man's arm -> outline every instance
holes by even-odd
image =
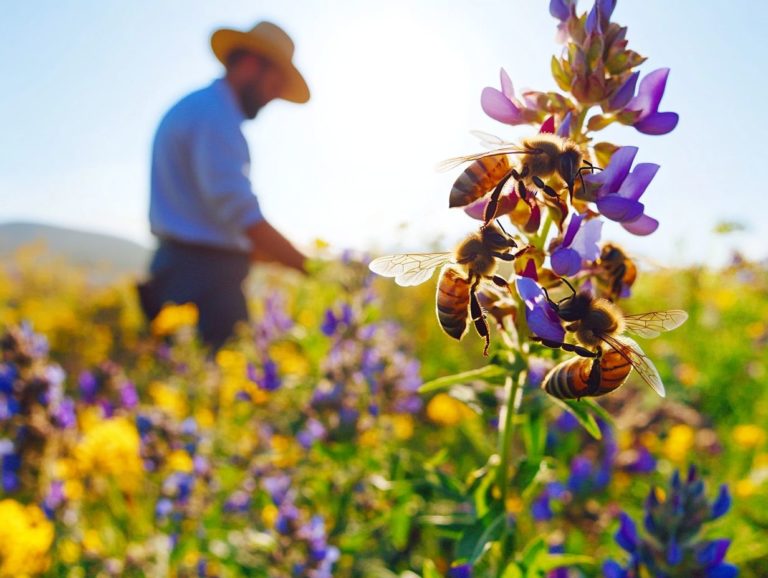
[[[246,233],[252,244],[251,257],[253,261],[265,261],[278,263],[306,274],[306,256],[297,249],[284,236],[265,220],[261,220],[247,228]]]

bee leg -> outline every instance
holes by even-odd
[[[567,343],[544,339],[537,336],[531,336],[531,340],[538,342],[547,347],[555,349],[561,349],[565,351],[574,353],[582,357],[589,358],[598,358],[602,353],[592,351],[584,347],[568,343]]]
[[[480,305],[476,295],[476,289],[479,283],[480,279],[479,277],[473,284],[470,290],[470,313],[477,332],[485,341],[485,346],[482,355],[487,356],[490,344],[489,327],[484,313]]]
[[[557,192],[553,188],[549,186],[539,177],[534,175],[532,178],[533,183],[546,194],[552,197],[558,197]]]
[[[501,192],[504,186],[510,178],[515,177],[518,172],[514,169],[510,169],[501,179],[494,188],[484,213],[484,225],[487,226],[495,217]]]
[[[602,379],[602,371],[601,360],[602,352],[599,347],[597,351],[597,356],[593,359],[590,373],[586,382],[588,386],[584,396],[591,397],[595,396],[599,392]]]

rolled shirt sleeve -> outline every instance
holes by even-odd
[[[200,123],[193,138],[191,154],[192,168],[197,179],[201,193],[213,212],[215,218],[226,226],[241,231],[262,220],[263,216],[257,198],[254,194],[249,176],[250,170],[250,157],[247,143],[239,127],[229,123],[217,122],[217,118],[209,118]]]

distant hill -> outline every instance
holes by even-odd
[[[129,274],[140,274],[145,270],[150,254],[149,249],[135,242],[115,236],[72,229],[44,224],[24,222],[0,223],[0,260],[13,255],[20,247],[41,244],[52,257],[60,257],[75,265],[98,269],[102,272],[116,275]]]

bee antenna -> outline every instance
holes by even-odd
[[[560,280],[564,282],[570,289],[575,296],[576,292],[576,291],[569,281],[564,277],[560,277]]]

